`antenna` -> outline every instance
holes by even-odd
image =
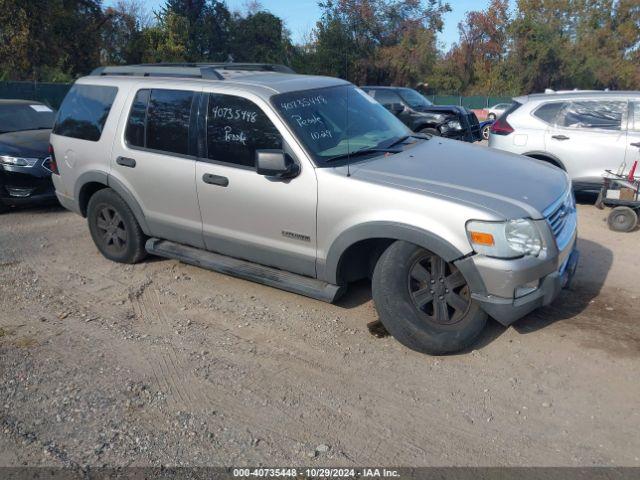
[[[351,151],[350,151],[349,128],[350,125],[349,120],[349,92],[350,90],[347,86],[346,97],[346,123],[347,145],[347,177],[351,177],[350,170],[350,155]],[[345,80],[349,81],[348,80],[348,55],[345,49]]]

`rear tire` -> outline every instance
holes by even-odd
[[[613,208],[608,217],[607,222],[610,229],[614,231],[623,232],[630,232],[635,229],[638,223],[638,217],[635,211],[629,207],[623,206],[620,206]]]
[[[471,293],[466,280],[457,268],[431,252],[410,243],[402,241],[396,241],[383,253],[375,267],[372,284],[373,299],[381,321],[385,327],[400,343],[413,350],[434,355],[449,353],[461,350],[472,344],[486,325],[487,315],[471,297]]]
[[[142,260],[147,254],[145,247],[146,238],[132,211],[123,199],[112,189],[106,188],[98,191],[90,198],[87,209],[87,218],[91,235],[99,251],[107,258],[115,262],[133,264]]]
[[[441,136],[439,131],[437,129],[433,128],[423,128],[425,129],[421,129],[418,133],[428,134],[434,136]]]
[[[494,120],[496,119],[496,115],[493,113],[489,113],[488,117],[486,117],[490,120]]]

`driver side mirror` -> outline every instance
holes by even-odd
[[[391,104],[387,104],[383,106],[392,113],[392,114],[397,115],[404,111],[404,106],[400,103],[395,103]]]
[[[275,177],[281,179],[285,179],[292,178],[298,175],[300,171],[299,165],[287,154],[280,150],[262,149],[264,150],[256,150],[256,172],[261,175],[269,177]]]

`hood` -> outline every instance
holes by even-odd
[[[411,191],[448,198],[491,212],[500,219],[510,219],[528,217],[535,219],[542,219],[542,212],[567,191],[571,183],[565,172],[545,162],[489,148],[437,137],[433,137],[401,152],[387,157],[378,157],[357,164],[351,167],[352,176],[365,181],[383,184]]]
[[[46,157],[48,153],[49,137],[52,129],[42,129],[40,130],[29,130],[0,134],[0,154],[39,158]]]

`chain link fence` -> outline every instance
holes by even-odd
[[[22,99],[39,101],[49,106],[54,109],[58,108],[72,84],[62,83],[46,83],[34,82],[16,81],[6,82],[0,82],[0,99]]]
[[[427,98],[433,103],[437,105],[456,105],[463,106],[470,109],[483,109],[491,107],[499,103],[510,103],[513,97],[504,95],[502,96],[483,96],[479,95],[473,96],[447,95],[435,95],[427,95]]]
[[[12,81],[13,82],[0,82],[0,98],[7,99],[24,99],[40,101],[55,109],[59,107],[71,84],[61,83],[48,83]],[[437,105],[456,105],[463,106],[470,109],[482,109],[487,108],[499,103],[511,103],[512,96],[471,96],[449,95],[427,95],[428,99]]]

